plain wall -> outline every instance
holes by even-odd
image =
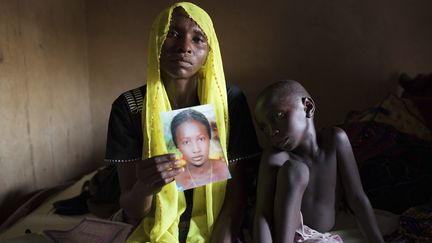
[[[251,109],[259,91],[268,84],[280,79],[295,79],[303,83],[313,96],[317,104],[316,123],[318,128],[342,123],[348,111],[366,109],[383,99],[388,92],[396,91],[397,85],[397,77],[402,71],[412,75],[422,72],[432,72],[432,26],[431,15],[432,1],[356,1],[352,0],[320,1],[272,1],[265,4],[261,1],[208,1],[193,1],[206,10],[212,18],[219,38],[227,81],[238,85],[247,95]],[[92,95],[98,99],[91,99],[92,114],[97,114],[94,120],[94,141],[96,154],[104,154],[107,122],[112,101],[122,92],[144,84],[146,75],[147,41],[152,21],[161,10],[174,1],[119,1],[92,0],[87,2],[88,18],[89,65]]]
[[[107,123],[112,101],[123,92],[145,83],[148,34],[153,20],[159,12],[173,1],[111,0],[0,0],[0,186],[0,207],[23,193],[58,183],[101,165],[105,150]],[[380,101],[387,93],[396,90],[396,78],[402,71],[412,75],[432,71],[432,25],[431,16],[432,2],[424,0],[371,1],[338,0],[332,1],[273,1],[265,3],[261,1],[205,0],[196,2],[212,16],[221,47],[227,81],[235,84],[244,90],[252,108],[257,94],[263,87],[276,80],[289,78],[301,81],[312,94],[317,104],[316,122],[318,127],[340,124],[348,111],[365,109]]]
[[[10,207],[15,207],[16,200],[24,194],[34,190],[55,185],[77,176],[95,167],[91,163],[93,159],[92,123],[90,109],[88,69],[87,60],[86,30],[84,1],[70,0],[45,0],[41,1],[1,0],[0,5],[0,213],[1,219]]]

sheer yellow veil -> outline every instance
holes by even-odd
[[[142,114],[143,138],[143,159],[167,153],[159,113],[165,111],[169,111],[171,108],[168,97],[161,79],[159,61],[162,45],[165,39],[170,24],[172,11],[177,7],[183,8],[188,15],[197,23],[207,36],[209,47],[208,58],[199,73],[198,90],[198,96],[201,104],[212,104],[215,111],[220,140],[224,152],[225,160],[228,161],[226,153],[228,144],[229,124],[226,86],[218,40],[211,20],[208,14],[196,5],[186,2],[180,2],[173,5],[161,12],[153,24],[150,35],[148,48],[147,89]],[[143,220],[129,237],[127,242],[178,242],[178,225],[180,217],[186,207],[184,192],[177,192],[175,181],[163,187],[153,198],[153,210]],[[215,221],[222,207],[225,195],[226,181],[222,181],[194,189],[192,216],[188,235],[187,242],[209,242]]]

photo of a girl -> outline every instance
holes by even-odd
[[[169,133],[165,135],[166,140],[172,140],[167,142],[168,151],[175,149],[175,153],[180,155],[185,165],[185,171],[177,176],[175,178],[178,189],[182,191],[215,182],[225,180],[230,178],[230,174],[219,143],[215,122],[211,123],[207,117],[201,112],[197,110],[200,106],[191,108],[183,109],[174,116],[169,124]],[[166,133],[168,133],[168,129],[164,129]]]

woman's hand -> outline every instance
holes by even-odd
[[[184,167],[185,163],[177,159],[174,154],[165,154],[128,164],[121,164],[117,165],[118,172],[122,193],[120,199],[120,205],[125,211],[128,218],[128,222],[132,224],[136,224],[140,222],[145,215],[151,210],[153,195],[161,190],[163,186],[173,181],[175,176],[184,171]]]
[[[183,160],[176,159],[175,154],[165,154],[146,159],[142,161],[136,162],[136,172],[137,182],[143,189],[146,193],[147,197],[160,191],[163,186],[173,181],[176,176],[184,171],[185,164]]]

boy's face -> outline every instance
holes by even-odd
[[[205,126],[201,123],[195,120],[188,120],[177,127],[176,132],[177,146],[180,151],[183,155],[187,162],[195,166],[199,167],[208,161],[209,155],[210,139]]]
[[[307,127],[306,114],[305,110],[300,100],[296,101],[282,101],[275,99],[271,99],[263,102],[258,102],[255,111],[255,118],[259,128],[269,140],[274,148],[282,150],[291,151],[293,150],[301,143]]]

